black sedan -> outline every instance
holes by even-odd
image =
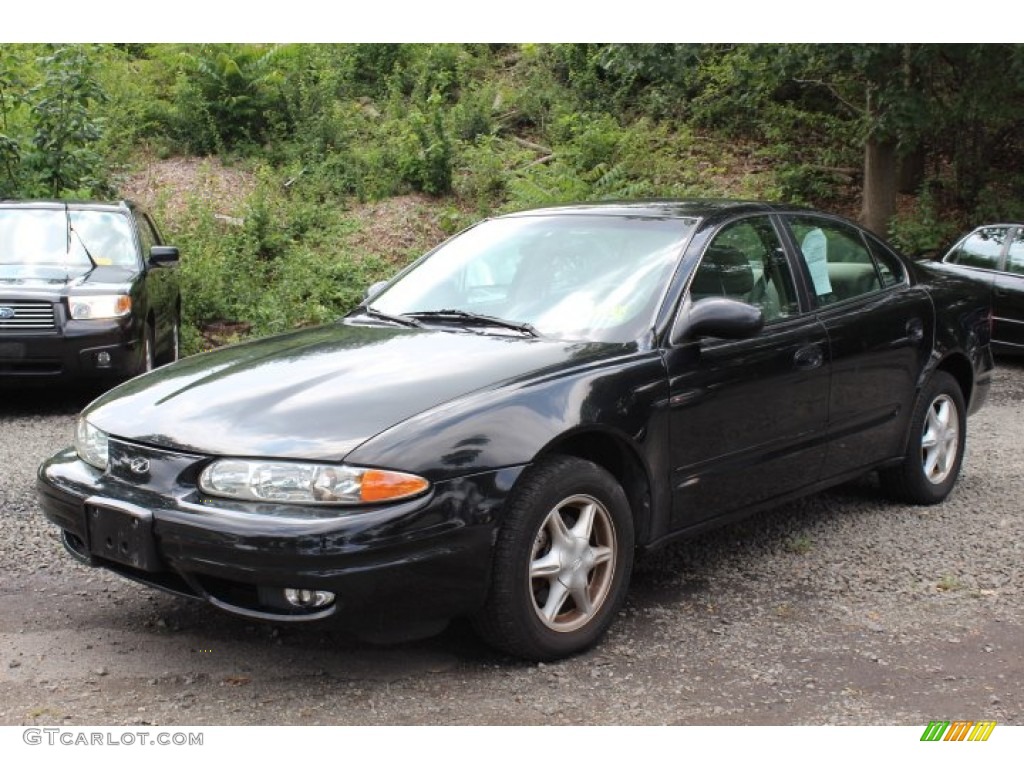
[[[1024,354],[1024,223],[986,225],[979,227],[964,237],[942,257],[943,266],[989,286],[993,293],[994,319],[992,343],[996,352],[1012,354]]]
[[[131,203],[71,203],[60,201],[0,201],[0,382],[22,386],[27,382],[90,378],[116,381],[150,370],[157,364],[176,360],[179,353],[180,299],[175,272],[167,267],[178,262],[178,249],[164,245],[150,217]]]
[[[964,456],[966,419],[985,399],[991,380],[990,307],[984,289],[904,260],[871,234],[835,216],[767,204],[693,201],[590,205],[525,212],[483,221],[421,258],[336,324],[265,339],[190,358],[122,385],[87,407],[78,424],[75,445],[42,464],[38,487],[45,515],[62,529],[66,550],[83,562],[250,617],[291,622],[338,618],[374,632],[470,615],[483,637],[502,650],[533,659],[553,659],[588,648],[605,632],[624,600],[636,552],[878,469],[885,489],[897,498],[931,505],[952,491]]]

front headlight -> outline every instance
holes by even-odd
[[[406,473],[341,465],[314,464],[280,461],[260,461],[236,459],[222,459],[214,462],[201,473],[198,483],[201,490],[214,496],[244,500],[323,505],[347,505],[388,502],[415,496],[427,490],[429,483],[426,479]]]
[[[70,317],[77,320],[102,319],[111,319],[126,316],[131,310],[131,297],[126,295],[98,295],[94,296],[78,296],[69,298]]]
[[[101,470],[105,470],[108,465],[108,435],[90,424],[84,417],[80,417],[77,423],[75,437],[75,448],[78,456],[85,462]]]

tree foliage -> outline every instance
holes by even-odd
[[[0,61],[0,166],[6,195],[59,197],[64,194],[102,194],[106,189],[102,156],[96,147],[103,134],[103,120],[97,111],[107,96],[94,75],[94,62],[87,48],[80,46],[47,46],[48,50],[34,59],[36,82],[31,82],[19,71],[17,59],[8,52]]]
[[[780,199],[861,215],[911,249],[933,245],[982,219],[1024,216],[1024,75],[1024,45],[602,44],[381,44],[297,45],[222,44],[61,46],[11,45],[0,48],[0,196],[100,195],[115,191],[119,165],[141,157],[207,153],[260,171],[260,197],[252,199],[240,233],[190,222],[189,246],[268,285],[276,285],[302,263],[304,275],[318,252],[332,249],[321,233],[336,231],[350,202],[419,192],[434,199],[449,232],[481,213],[575,200],[665,196],[723,196]],[[196,320],[257,311],[238,291],[197,266],[204,277],[191,286]],[[340,309],[355,296],[292,286],[281,297],[318,296],[316,318]],[[269,330],[279,321],[268,318],[257,326]],[[291,298],[266,302],[281,309]]]

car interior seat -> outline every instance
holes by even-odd
[[[739,249],[729,246],[712,244],[706,252],[695,274],[690,287],[691,298],[695,301],[701,299],[715,296],[731,298],[748,303],[754,285],[754,277],[753,270],[747,258]]]

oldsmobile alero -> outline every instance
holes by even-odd
[[[530,211],[486,220],[438,247],[385,284],[372,286],[364,303],[339,322],[194,356],[128,382],[87,406],[78,422],[74,445],[41,465],[38,486],[42,508],[74,558],[247,617],[292,622],[337,618],[371,631],[427,626],[464,614],[499,649],[531,659],[553,659],[586,649],[602,636],[624,600],[636,552],[877,469],[884,491],[909,503],[939,503],[953,490],[964,454],[967,416],[982,405],[991,380],[991,305],[984,288],[905,260],[873,235],[834,215],[762,203],[680,201],[586,205]]]

